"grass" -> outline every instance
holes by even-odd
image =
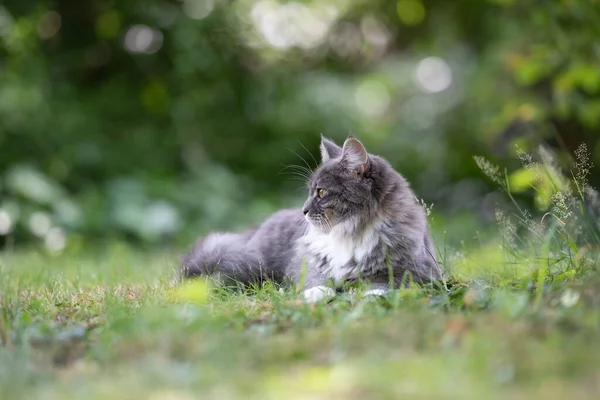
[[[533,163],[525,156],[524,173],[503,179],[496,166],[479,157],[478,164],[515,201],[511,193],[532,186],[538,203],[547,206],[540,221],[514,203],[518,213],[496,212],[500,236],[477,234],[477,245],[454,250],[441,238],[440,260],[449,278],[444,286],[402,289],[382,298],[363,298],[358,287],[327,302],[308,306],[297,293],[270,285],[244,292],[213,287],[199,281],[191,285],[177,285],[173,278],[177,255],[170,252],[143,253],[119,244],[96,252],[71,249],[57,257],[34,251],[0,253],[0,399],[141,399],[172,400],[202,398],[282,399],[423,398],[600,399],[600,224],[600,195],[584,184],[589,165],[585,153],[571,182],[564,180],[544,155],[545,164]]]
[[[268,285],[248,294],[200,285],[183,291],[172,285],[175,255],[169,253],[143,254],[119,245],[101,253],[79,252],[53,257],[32,251],[3,254],[0,259],[0,339],[0,399],[87,399],[296,398],[449,398],[597,398],[600,394],[600,277],[591,271],[582,276],[546,269],[541,288],[538,264],[523,258],[517,268],[498,268],[492,273],[490,259],[473,252],[475,259],[454,259],[455,268],[473,268],[476,259],[486,260],[479,275],[449,283],[447,288],[410,289],[396,292],[384,299],[363,299],[358,292],[341,295],[328,303],[311,306],[303,303],[295,293]],[[510,265],[508,252],[503,260],[496,260],[497,265]],[[532,262],[531,269],[521,263]]]

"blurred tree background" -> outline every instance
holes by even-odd
[[[38,243],[54,251],[113,238],[144,244],[179,242],[186,244],[196,235],[213,229],[229,229],[258,221],[276,208],[300,204],[305,192],[286,165],[315,165],[320,132],[341,142],[351,130],[374,152],[387,157],[411,182],[420,197],[434,206],[434,222],[455,239],[474,237],[476,230],[493,220],[495,204],[501,200],[472,159],[478,153],[511,170],[519,168],[514,146],[529,151],[546,142],[566,163],[579,144],[586,143],[597,166],[600,162],[600,0],[325,0],[317,1],[237,0],[111,0],[4,0],[0,5],[0,230],[3,245]],[[525,194],[518,201],[531,201]]]

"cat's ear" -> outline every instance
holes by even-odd
[[[365,148],[361,142],[357,139],[353,137],[349,137],[344,143],[342,154],[342,160],[347,164],[348,168],[360,175],[362,175],[367,169],[369,165],[369,159],[368,154]]]
[[[322,162],[325,162],[332,159],[339,157],[342,153],[342,148],[337,145],[333,142],[329,140],[322,135],[321,136],[321,142],[320,147]]]

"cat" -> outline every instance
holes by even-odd
[[[227,284],[238,282],[244,284],[260,282],[269,279],[281,284],[291,284],[299,288],[307,301],[314,302],[335,295],[335,289],[346,283],[365,281],[368,286],[365,295],[380,295],[407,282],[406,272],[410,274],[414,282],[423,283],[441,279],[442,272],[436,260],[433,242],[427,227],[425,211],[417,201],[407,181],[383,158],[369,153],[357,138],[349,136],[341,147],[322,135],[320,147],[321,162],[308,181],[308,198],[301,209],[286,209],[275,212],[259,226],[241,233],[213,233],[198,240],[193,248],[183,259],[180,270],[183,277],[212,276]]]

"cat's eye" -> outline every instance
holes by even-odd
[[[325,192],[325,190],[321,188],[317,189],[317,197],[320,199],[324,196]]]

